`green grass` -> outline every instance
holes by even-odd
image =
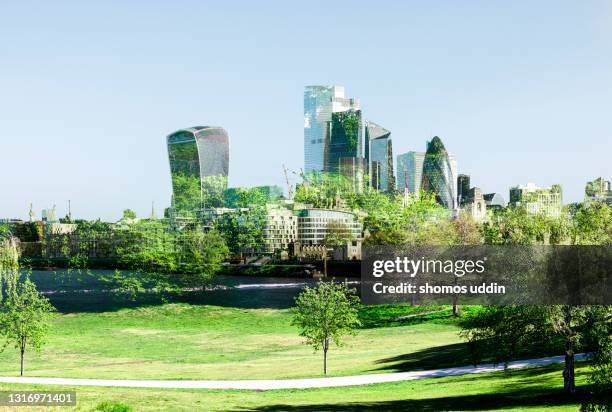
[[[288,310],[268,309],[245,309],[177,303],[100,313],[79,313],[59,315],[54,322],[48,341],[40,353],[30,352],[26,354],[26,376],[133,379],[272,379],[322,376],[322,355],[304,344],[295,327],[291,325],[291,315]],[[442,355],[451,349],[450,364],[465,364],[465,346],[458,335],[458,328],[454,323],[431,322],[412,325],[361,329],[357,336],[346,338],[346,346],[330,349],[329,370],[331,376],[406,370],[407,361],[411,369],[425,369],[446,366],[435,361],[410,363],[409,357],[428,353],[435,347]],[[0,375],[17,375],[19,362],[17,351],[10,347],[0,354]],[[459,349],[464,358],[452,359]]]
[[[90,411],[103,402],[109,404],[116,403],[128,406],[137,411],[192,411],[196,410],[219,411],[372,411],[378,412],[391,410],[414,411],[464,410],[475,411],[502,409],[516,411],[577,411],[583,401],[589,398],[585,383],[586,365],[580,365],[577,370],[577,381],[580,391],[573,397],[562,396],[561,364],[545,367],[481,374],[351,387],[298,390],[258,391],[206,390],[171,390],[77,387],[77,411]],[[0,384],[0,390],[68,390],[68,387],[32,385]],[[56,408],[59,412],[67,408]]]

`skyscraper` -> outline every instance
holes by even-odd
[[[423,164],[422,187],[426,192],[434,193],[438,203],[450,209],[456,209],[456,161],[450,158],[440,138],[436,135],[427,145],[427,149]]]
[[[227,180],[229,164],[229,138],[227,133],[222,127],[204,126],[198,126],[179,130],[167,136],[168,151],[173,191],[172,208],[180,214],[189,214],[206,207],[221,207],[223,203],[223,193],[227,188]]]
[[[340,169],[340,163],[346,161],[343,159],[358,158],[362,157],[362,119],[360,110],[349,109],[345,111],[332,113],[331,125],[327,139],[324,155],[324,171],[331,173],[339,173]]]
[[[421,188],[423,164],[425,153],[423,152],[419,152],[409,151],[411,152],[404,153],[397,156],[397,187],[399,191],[403,191],[407,188],[409,192],[414,193],[420,192]]]
[[[307,173],[321,171],[325,171],[326,161],[326,153],[328,153],[328,146],[330,139],[330,135],[332,124],[332,114],[342,112],[349,110],[358,111],[360,107],[359,102],[355,99],[348,99],[344,97],[344,87],[336,86],[315,85],[313,86],[306,86],[304,92],[304,171]],[[359,111],[359,118],[362,116]],[[334,166],[337,170],[338,165]]]
[[[373,122],[367,122],[365,130],[365,155],[366,161],[369,166],[370,179],[372,187],[378,190],[390,191],[395,190],[395,180],[393,166],[393,158],[391,132]]]

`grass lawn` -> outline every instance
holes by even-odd
[[[291,313],[285,309],[246,309],[205,305],[175,303],[98,313],[71,313],[59,315],[54,322],[48,341],[40,353],[32,352],[26,353],[26,376],[132,379],[272,379],[322,376],[322,355],[304,344],[295,327],[291,326]],[[346,346],[330,349],[329,370],[331,376],[432,368],[469,364],[464,345],[458,334],[458,328],[453,322],[432,321],[418,324],[361,329],[357,336],[346,338]],[[9,346],[0,356],[0,375],[18,375],[18,351]]]
[[[577,382],[579,390],[575,397],[569,398],[562,395],[561,364],[551,366],[485,374],[440,378],[352,387],[301,390],[257,391],[201,390],[172,390],[77,387],[77,411],[92,411],[102,402],[116,402],[130,407],[135,411],[192,411],[196,410],[215,411],[354,411],[386,411],[390,410],[413,411],[465,410],[472,411],[502,409],[516,411],[523,410],[576,411],[584,400],[589,398],[585,386],[586,365],[580,365],[577,370]],[[55,386],[0,384],[0,390],[68,390],[71,388]],[[55,408],[59,411],[68,408]]]

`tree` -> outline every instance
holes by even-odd
[[[43,344],[49,328],[49,322],[55,309],[44,296],[38,292],[34,283],[27,277],[23,281],[19,282],[14,290],[9,292],[2,304],[0,315],[0,324],[2,332],[8,343],[13,343],[20,352],[20,375],[23,377],[25,352],[29,346],[39,351]]]
[[[353,236],[349,227],[344,223],[340,221],[331,221],[327,224],[326,231],[326,235],[322,242],[326,248],[334,248],[344,244],[348,241],[352,240]]]
[[[262,206],[254,206],[245,212],[238,212],[224,215],[216,224],[217,230],[222,233],[230,250],[233,254],[240,255],[246,250],[253,250],[261,247],[264,243],[264,229],[266,222],[266,209]]]
[[[529,352],[530,348],[547,347],[554,351],[565,352],[565,362],[563,374],[565,393],[575,392],[575,352],[581,348],[593,352],[594,365],[590,380],[599,386],[610,387],[612,380],[612,358],[610,354],[612,327],[612,306],[581,305],[578,301],[573,305],[530,306],[518,305],[484,308],[463,322],[464,333],[479,356],[490,354],[498,361],[506,362],[510,359]],[[612,245],[612,208],[602,203],[595,202],[589,205],[580,204],[571,206],[560,218],[553,219],[530,215],[520,208],[507,210],[484,228],[485,242],[495,244],[535,244],[539,243],[581,245]],[[572,283],[575,274],[568,271],[559,274],[554,269],[548,278],[551,288],[562,282]],[[562,262],[567,267],[569,261],[577,262],[571,255],[577,248],[556,250],[557,258],[570,258]]]
[[[211,230],[206,232],[198,230],[187,230],[179,235],[179,247],[177,248],[178,258],[178,265],[184,274],[181,282],[183,286],[201,287],[203,291],[206,285],[213,277],[220,268],[221,264],[229,252],[229,250],[223,237],[217,230]]]
[[[315,351],[322,350],[324,355],[323,372],[327,375],[327,354],[332,342],[339,346],[343,344],[342,337],[347,334],[355,335],[357,327],[361,325],[358,315],[359,298],[355,294],[354,289],[349,289],[345,283],[337,283],[333,282],[320,282],[316,288],[306,287],[296,299],[296,305],[292,324],[297,325],[300,331],[300,336],[306,337],[306,344],[311,345]]]
[[[137,218],[136,212],[130,209],[125,209],[123,212],[123,219],[126,220],[133,220]]]

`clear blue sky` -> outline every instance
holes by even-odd
[[[395,153],[423,149],[430,135],[440,135],[448,150],[457,156],[460,172],[472,175],[473,185],[508,196],[508,186],[532,181],[540,185],[563,184],[566,201],[582,200],[585,181],[601,175],[612,179],[612,1],[472,1],[406,2],[379,0],[375,1],[242,2],[222,1],[1,2],[0,12],[0,217],[26,217],[31,200],[39,217],[41,209],[55,204],[61,216],[71,198],[75,217],[115,219],[128,207],[146,216],[154,199],[158,214],[169,204],[171,189],[164,136],[179,128],[195,125],[222,125],[230,133],[230,185],[284,184],[282,164],[296,170],[303,166],[303,86],[307,84],[344,84],[348,96],[360,98],[365,117],[391,129]]]

